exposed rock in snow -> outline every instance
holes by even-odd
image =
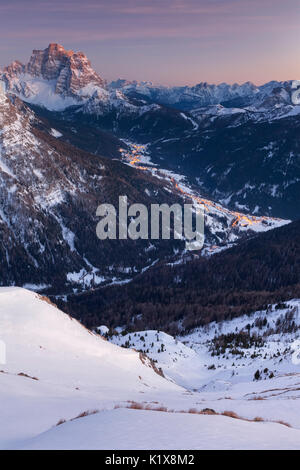
[[[58,131],[57,130],[52,128],[50,131],[51,135],[57,138],[62,137],[63,134]]]

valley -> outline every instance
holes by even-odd
[[[265,229],[271,229],[290,222],[275,218],[262,216],[262,217],[247,215],[235,211],[231,211],[225,207],[207,199],[198,196],[186,185],[182,185],[185,181],[185,177],[181,175],[172,174],[172,172],[151,165],[151,160],[149,154],[147,154],[147,146],[127,142],[127,146],[129,146],[129,151],[121,149],[120,150],[122,156],[129,164],[142,171],[149,171],[153,174],[158,174],[170,179],[173,185],[174,189],[186,197],[192,200],[194,204],[198,204],[204,207],[205,211],[209,213],[217,212],[223,215],[231,217],[233,220],[231,224],[232,227],[245,228],[255,231],[262,231]],[[143,166],[139,164],[143,161],[150,162],[150,166]]]

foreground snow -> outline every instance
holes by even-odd
[[[251,423],[221,416],[200,416],[191,414],[173,413],[125,409],[118,409],[111,411],[104,411],[100,413],[63,424],[25,443],[24,449],[90,449],[118,449],[123,450],[130,449],[134,450],[147,449],[234,449],[300,449],[300,431],[287,428],[279,424],[267,423]]]
[[[0,338],[6,344],[7,364],[1,365],[0,380],[0,408],[1,422],[6,424],[0,427],[0,447],[32,436],[54,425],[62,418],[68,419],[91,407],[104,408],[111,408],[120,400],[138,399],[146,393],[159,391],[162,395],[174,392],[181,392],[181,388],[164,379],[154,371],[149,362],[141,359],[139,353],[129,350],[125,350],[111,344],[84,328],[79,323],[63,313],[36,294],[19,288],[0,288]]]
[[[300,449],[299,385],[300,374],[296,371],[259,382],[227,380],[214,375],[211,383],[202,358],[197,362],[198,352],[176,340],[165,341],[169,335],[161,334],[167,348],[173,346],[172,359],[178,359],[179,369],[166,368],[168,380],[159,375],[148,359],[134,350],[121,348],[90,332],[77,322],[60,311],[45,298],[21,288],[0,288],[0,340],[6,344],[7,362],[0,366],[0,449],[157,449],[238,449],[243,448]],[[192,391],[188,384],[191,379],[190,369],[186,366],[194,361],[193,380],[200,376],[203,384],[201,391]],[[216,415],[202,414],[206,408],[214,408]],[[225,410],[231,417],[234,410],[242,420],[223,415]],[[278,420],[287,421],[292,427],[273,422]],[[253,422],[258,417],[263,418],[267,422]],[[160,340],[155,344],[161,348]]]

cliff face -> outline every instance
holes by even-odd
[[[28,63],[24,66],[21,62],[17,61],[6,67],[1,75],[1,79],[5,82],[7,90],[21,94],[28,98],[32,93],[32,81],[34,78],[49,81],[54,81],[54,92],[64,96],[77,96],[85,93],[80,90],[89,85],[96,87],[101,87],[105,86],[105,81],[94,71],[88,58],[81,52],[66,51],[63,46],[53,43],[44,50],[34,50]]]
[[[104,80],[92,69],[90,62],[82,52],[67,51],[61,45],[55,44],[51,44],[44,50],[34,50],[29,62],[25,68],[26,72],[33,76],[41,77],[46,80],[56,80],[56,93],[71,94],[75,93],[80,89],[92,83],[101,87],[105,84]]]

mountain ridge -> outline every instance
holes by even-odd
[[[164,86],[142,81],[118,79],[109,83],[100,76],[92,67],[90,62],[84,53],[65,50],[62,45],[51,42],[45,50],[33,50],[29,62],[25,65],[16,60],[4,68],[0,76],[0,80],[4,81],[7,91],[13,92],[32,102],[35,100],[35,95],[41,95],[35,104],[48,105],[54,109],[58,106],[63,109],[92,97],[94,93],[101,93],[103,97],[107,99],[111,92],[117,90],[121,91],[130,98],[133,94],[150,100],[154,103],[173,106],[182,110],[189,111],[204,106],[209,106],[217,104],[223,104],[227,107],[245,107],[254,103],[256,107],[263,105],[267,98],[272,94],[273,90],[284,90],[289,93],[292,85],[292,80],[283,82],[271,81],[259,86],[250,82],[229,84],[225,83],[215,84],[209,84],[205,82],[200,82],[192,86]],[[55,81],[47,92],[39,89],[39,83],[35,83],[31,78],[41,78],[47,82]],[[60,101],[55,104],[55,95],[61,95],[66,98],[73,98],[73,100]],[[42,102],[43,95],[48,94],[49,102]],[[288,104],[292,104],[288,96],[282,97]]]

